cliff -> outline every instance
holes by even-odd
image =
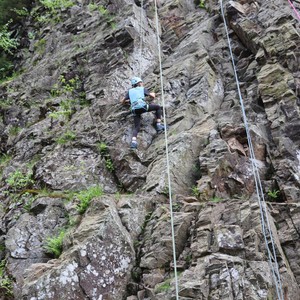
[[[278,299],[278,288],[274,278],[275,259],[271,264],[268,258],[272,238],[282,286],[283,299],[299,299],[300,229],[300,120],[299,21],[288,1],[276,0],[271,1],[251,0],[226,1],[223,6],[250,134],[266,206],[266,213],[271,231],[266,233],[262,224],[262,213],[252,168],[253,162],[234,71],[219,1],[158,0],[158,31],[161,48],[162,73],[160,71],[154,1],[112,0],[50,1],[36,2],[26,20],[24,47],[18,51],[18,72],[0,84],[0,197],[1,201],[0,246],[0,299],[48,300],[53,299],[75,300],[80,299],[111,300],[176,299],[176,283],[180,299]],[[131,76],[141,76],[150,91],[157,92],[156,103],[162,104],[162,87],[164,92],[167,128],[167,136],[155,132],[152,113],[144,114],[136,152],[129,149],[133,120],[128,108],[118,102],[130,86]],[[171,217],[174,222],[177,277],[174,272]],[[173,214],[170,211],[168,169],[170,176]],[[292,1],[296,9],[300,11],[300,1]],[[166,136],[170,163],[167,167]]]

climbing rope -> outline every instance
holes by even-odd
[[[300,15],[293,4],[290,0],[288,0],[288,1],[290,5],[294,11],[299,21],[300,21]]]
[[[142,23],[143,17],[143,0],[141,0],[141,4],[140,17],[140,31],[139,35],[140,37],[139,58],[139,77],[142,77],[142,58],[143,42],[143,21]]]
[[[276,288],[277,296],[279,300],[284,300],[281,279],[277,259],[274,240],[272,234],[272,232],[268,215],[268,212],[264,196],[262,185],[260,178],[259,171],[257,165],[253,147],[249,128],[247,119],[243,100],[240,89],[240,85],[234,60],[228,29],[223,7],[223,2],[224,1],[220,0],[220,5],[228,43],[231,58],[236,82],[243,118],[245,128],[250,152],[250,157],[252,168],[260,210],[262,230],[266,246],[269,261],[274,283]],[[269,248],[269,242],[272,245]]]
[[[165,106],[164,91],[163,78],[162,67],[161,48],[160,44],[159,25],[159,21],[157,5],[157,0],[155,0],[155,11],[156,27],[157,43],[158,47],[159,67],[160,79],[161,91],[161,95],[163,110],[163,118],[165,126],[165,130],[164,133],[165,137],[166,159],[167,169],[169,194],[170,210],[171,225],[172,237],[173,259],[174,267],[175,282],[176,294],[176,300],[180,299],[179,298],[178,279],[177,271],[176,252],[175,235],[174,226],[173,209],[172,192],[171,188],[170,169],[169,155],[168,144],[168,140],[166,124],[166,115]]]

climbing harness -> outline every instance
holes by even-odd
[[[161,90],[161,94],[163,113],[163,118],[165,126],[164,134],[165,134],[166,161],[167,167],[168,182],[170,209],[171,226],[172,236],[173,259],[174,267],[175,282],[176,296],[176,300],[179,300],[178,282],[177,267],[176,256],[175,233],[174,226],[173,209],[172,192],[171,188],[170,169],[169,155],[168,144],[168,140],[166,124],[166,113],[165,108],[164,89],[163,80],[162,67],[161,48],[160,44],[159,27],[159,21],[157,5],[157,0],[154,1],[155,5],[155,12],[156,26],[157,44],[158,48],[159,66],[160,80]]]
[[[282,285],[276,253],[274,240],[272,234],[272,232],[268,215],[268,211],[265,200],[261,181],[252,143],[250,132],[244,106],[243,99],[241,94],[239,81],[233,55],[229,34],[224,12],[223,7],[223,0],[220,0],[221,11],[225,29],[232,63],[240,102],[243,118],[245,128],[250,152],[250,156],[252,168],[260,210],[262,231],[264,238],[268,255],[269,262],[273,277],[273,280],[276,288],[277,296],[279,300],[284,300]]]
[[[294,11],[299,21],[300,21],[300,15],[291,1],[292,0],[288,0],[288,1],[290,5]]]

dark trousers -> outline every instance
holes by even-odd
[[[145,108],[133,109],[132,111],[134,118],[134,124],[133,137],[137,137],[137,135],[140,129],[141,119],[141,114],[148,112],[155,111],[155,114],[157,119],[161,119],[162,113],[161,106],[156,104],[148,104],[148,110],[146,106]]]

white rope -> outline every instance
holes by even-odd
[[[284,300],[281,279],[277,259],[274,240],[273,239],[272,232],[269,220],[268,213],[261,182],[259,172],[257,165],[249,128],[244,106],[243,99],[241,94],[239,80],[238,78],[235,64],[230,40],[227,25],[223,8],[223,2],[224,1],[220,0],[221,11],[225,27],[226,34],[232,62],[239,97],[247,138],[250,152],[250,156],[255,183],[258,199],[260,209],[262,230],[264,237],[270,265],[276,289],[278,300]],[[269,236],[271,245],[271,249],[269,248],[269,244],[267,235]],[[272,259],[274,261],[275,267],[273,264]]]
[[[139,51],[140,49],[139,56],[139,77],[142,77],[142,58],[143,42],[143,24],[142,20],[144,19],[142,19],[143,13],[143,0],[141,0],[141,4],[140,17],[140,34],[139,32],[140,40],[140,47]]]
[[[175,236],[174,227],[173,209],[172,192],[171,188],[170,169],[169,156],[168,143],[166,116],[165,105],[164,94],[164,90],[162,70],[161,47],[160,45],[159,26],[157,3],[157,0],[155,0],[155,5],[156,27],[157,41],[158,49],[159,63],[160,77],[161,91],[161,95],[163,110],[163,117],[165,128],[164,134],[165,136],[166,159],[168,179],[169,194],[170,210],[171,223],[172,237],[173,258],[174,268],[175,280],[176,296],[176,300],[180,299],[179,298],[177,269],[176,254]]]

